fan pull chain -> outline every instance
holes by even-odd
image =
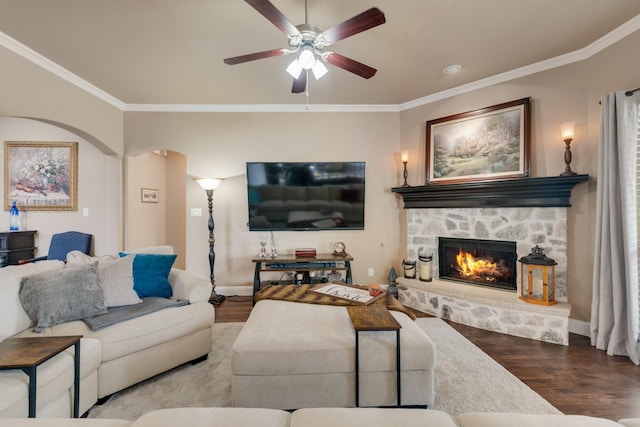
[[[307,74],[307,81],[305,93],[306,99],[306,111],[309,111],[309,88],[310,84],[309,75],[309,70],[305,70],[305,71]]]

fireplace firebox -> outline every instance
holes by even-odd
[[[517,291],[517,276],[516,263],[517,259],[516,242],[488,240],[438,237],[438,263],[440,279],[449,280],[482,286],[512,291]]]

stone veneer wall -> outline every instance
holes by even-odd
[[[438,278],[438,237],[444,237],[515,241],[518,259],[528,254],[536,244],[543,248],[545,255],[555,260],[558,264],[555,269],[556,277],[556,301],[567,302],[567,260],[566,251],[567,243],[566,208],[553,208],[446,208],[406,209],[407,225],[407,255],[409,259],[418,260],[418,249],[423,246],[425,251],[434,255],[432,277]],[[520,292],[520,284],[518,279],[518,292]]]
[[[566,254],[567,239],[566,224],[566,208],[429,208],[429,209],[407,209],[407,254],[409,259],[418,260],[418,249],[423,247],[426,252],[434,255],[432,275],[435,281],[429,283],[403,278],[398,279],[400,300],[406,305],[433,315],[471,326],[512,335],[559,344],[568,345],[568,317],[570,313],[570,306],[567,301],[566,273],[567,269]],[[518,258],[528,254],[536,244],[545,249],[545,254],[556,261],[556,300],[561,303],[550,307],[531,304],[519,300],[520,284],[518,278],[518,293],[442,280],[438,280],[438,237],[447,237],[515,241]]]

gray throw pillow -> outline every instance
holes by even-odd
[[[22,278],[19,294],[20,300],[27,314],[36,323],[35,332],[41,332],[45,329],[54,325],[107,313],[108,311],[104,305],[104,296],[98,280],[98,264],[93,264],[75,267],[67,267],[61,270],[56,270],[27,276]]]

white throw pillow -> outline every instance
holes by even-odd
[[[98,264],[98,273],[99,283],[104,293],[104,305],[107,307],[114,307],[137,304],[142,302],[133,288],[133,268],[134,254],[117,259],[109,260],[100,260]]]
[[[77,250],[75,250],[68,253],[66,259],[68,265],[85,265],[94,263],[96,261],[109,260],[113,260],[118,259],[118,256],[112,255],[95,256],[93,257],[82,252]]]

